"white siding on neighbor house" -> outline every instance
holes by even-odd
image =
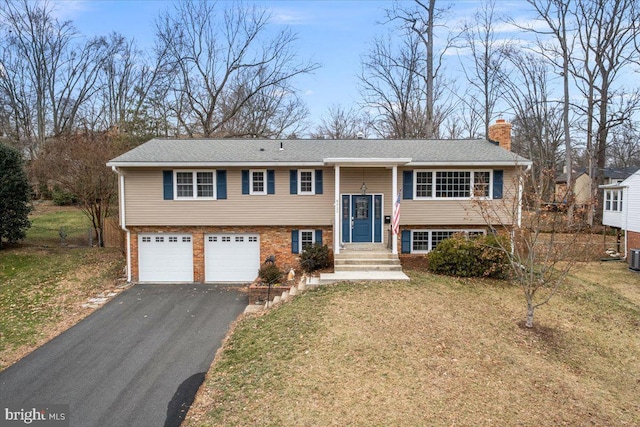
[[[625,202],[627,205],[622,208],[626,216],[627,231],[640,232],[640,170],[624,181],[624,185],[628,186],[624,192]]]

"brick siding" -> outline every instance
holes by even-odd
[[[243,233],[260,234],[260,263],[273,254],[276,259],[276,263],[281,269],[288,271],[291,267],[299,271],[299,254],[291,254],[291,229],[310,229],[323,231],[323,243],[331,247],[333,240],[332,228],[328,226],[258,226],[248,227],[244,226],[224,227],[195,227],[191,226],[177,227],[152,227],[130,227],[131,237],[131,277],[133,282],[139,281],[138,235],[144,233],[172,233],[191,234],[193,245],[193,258],[194,282],[201,283],[205,282],[205,235],[219,233]]]
[[[627,256],[628,254],[628,259],[630,259],[631,253],[631,249],[640,249],[640,232],[628,231],[627,232],[627,237],[628,251]]]

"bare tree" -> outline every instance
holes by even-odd
[[[104,133],[84,132],[71,133],[47,140],[38,159],[34,163],[34,168],[39,175],[47,177],[50,181],[77,198],[83,211],[91,221],[99,246],[104,246],[102,231],[104,227],[104,220],[108,217],[114,201],[117,195],[117,179],[110,169],[104,166],[108,160],[112,159],[123,151],[119,146]]]
[[[70,21],[61,22],[54,17],[52,6],[46,1],[37,2],[4,0],[0,16],[4,29],[2,48],[2,55],[4,75],[2,88],[11,100],[10,104],[14,110],[13,117],[21,122],[16,123],[17,137],[27,137],[35,139],[32,150],[33,156],[48,135],[60,135],[73,127],[82,104],[96,92],[98,75],[108,55],[109,45],[105,38],[99,37],[80,42],[78,34]]]
[[[577,261],[584,259],[586,246],[579,243],[581,229],[576,229],[570,234],[564,234],[566,213],[545,208],[546,202],[534,191],[529,194],[522,194],[525,180],[534,180],[538,178],[528,174],[517,174],[511,187],[531,203],[531,211],[523,214],[519,203],[520,197],[504,197],[504,203],[493,203],[482,198],[476,200],[475,210],[482,214],[486,224],[499,232],[506,231],[512,238],[507,240],[496,239],[496,243],[507,259],[510,267],[512,281],[522,289],[526,304],[526,313],[524,325],[529,328],[534,327],[534,315],[536,310],[549,302],[558,291]],[[529,188],[536,189],[533,184]]]
[[[368,119],[365,114],[360,113],[353,108],[347,109],[337,104],[330,106],[326,116],[321,119],[321,123],[316,129],[313,136],[317,138],[338,139],[355,139],[359,137],[367,138]]]
[[[515,117],[512,122],[514,130],[512,150],[533,161],[531,175],[536,178],[530,181],[531,185],[535,185],[535,189],[528,189],[547,202],[552,200],[554,194],[555,174],[557,167],[561,160],[561,146],[563,142],[562,116],[559,105],[555,102],[551,88],[550,64],[537,54],[513,50],[508,53],[508,58],[513,68],[510,80],[504,83],[508,89],[505,98],[515,113]]]
[[[612,130],[612,136],[608,152],[608,166],[616,168],[625,169],[640,168],[640,132],[634,123],[630,122],[626,122],[625,124]]]
[[[604,172],[609,131],[614,127],[624,123],[638,107],[637,97],[629,96],[618,83],[625,69],[637,62],[635,44],[640,32],[640,11],[636,0],[577,0],[574,13],[578,31],[578,41],[582,55],[573,57],[571,63],[571,73],[585,99],[585,104],[579,107],[585,117],[586,147],[591,159],[589,173],[592,178],[592,194],[597,206],[602,206],[602,192],[598,186],[604,183]],[[601,210],[594,207],[590,210],[590,223],[600,216]],[[612,100],[626,97],[626,102],[619,103],[618,108],[612,108]]]
[[[476,12],[472,21],[464,23],[462,33],[465,48],[469,50],[471,66],[463,66],[462,68],[468,83],[473,87],[480,98],[477,103],[468,105],[472,108],[476,105],[482,108],[482,115],[484,119],[484,134],[488,137],[488,129],[493,117],[497,102],[503,97],[505,90],[504,83],[506,79],[505,72],[503,65],[506,59],[506,53],[507,43],[499,40],[496,34],[496,26],[504,19],[495,12],[495,0],[486,0],[481,3],[480,10]]]
[[[396,1],[391,9],[387,11],[387,19],[401,21],[403,27],[416,36],[421,46],[424,50],[424,55],[419,55],[423,58],[422,67],[414,70],[421,78],[424,84],[424,105],[419,105],[424,114],[426,138],[433,138],[438,136],[438,127],[445,119],[441,113],[439,118],[436,108],[438,97],[438,79],[442,80],[440,74],[442,70],[442,59],[452,42],[448,37],[444,44],[436,56],[435,49],[436,27],[440,26],[449,9],[436,6],[436,0],[414,0],[414,7],[409,7],[404,3]]]
[[[536,32],[543,35],[551,35],[556,43],[539,42],[540,51],[545,58],[555,65],[562,77],[563,96],[562,101],[562,112],[564,145],[565,163],[564,170],[566,170],[568,199],[573,199],[573,145],[571,140],[570,125],[570,78],[569,67],[574,45],[574,35],[569,26],[569,8],[570,2],[563,0],[527,0],[534,8],[540,18],[544,20],[549,28],[548,32]],[[574,217],[573,204],[570,204],[568,214],[569,222]]]
[[[177,3],[173,12],[162,15],[156,24],[158,45],[166,48],[169,64],[174,73],[172,77],[175,100],[173,111],[179,126],[190,136],[201,135],[207,137],[216,135],[256,96],[275,87],[286,92],[293,92],[292,81],[294,77],[311,72],[317,68],[316,64],[300,61],[293,49],[297,37],[289,30],[283,30],[269,37],[269,16],[264,10],[240,4],[231,4],[223,11],[219,9],[219,3],[190,1]]]
[[[398,44],[394,44],[390,37],[376,39],[371,49],[362,59],[362,71],[359,77],[361,93],[366,107],[372,110],[371,126],[378,135],[388,138],[426,138],[437,137],[438,133],[434,132],[451,112],[454,107],[449,101],[443,102],[435,108],[435,112],[429,120],[424,101],[425,88],[422,73],[424,58],[420,51],[420,41],[411,31],[405,31]],[[444,83],[435,95],[441,96],[444,90]]]

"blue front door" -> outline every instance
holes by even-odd
[[[372,195],[352,195],[352,200],[351,204],[352,210],[352,242],[372,242]]]

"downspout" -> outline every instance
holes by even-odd
[[[124,174],[116,167],[112,165],[112,170],[117,174],[119,179],[120,213],[120,223],[121,227],[126,233],[126,248],[127,270],[127,282],[131,282],[131,250],[130,231],[126,228],[125,201],[125,185]]]

